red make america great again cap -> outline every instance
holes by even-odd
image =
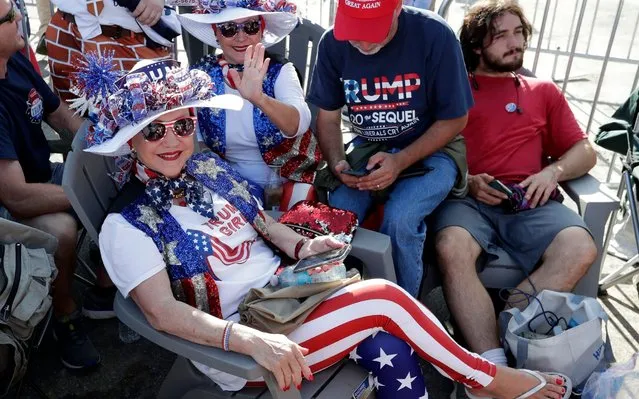
[[[386,38],[390,30],[394,12],[398,4],[398,0],[339,0],[334,27],[334,35],[337,40],[343,41],[347,40],[380,43]]]

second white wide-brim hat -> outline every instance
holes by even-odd
[[[212,25],[255,16],[263,16],[265,23],[262,40],[263,46],[268,47],[274,45],[283,39],[297,26],[299,19],[295,14],[286,12],[260,11],[237,7],[223,9],[220,13],[193,14],[195,13],[178,15],[181,24],[189,33],[197,38],[205,44],[219,48],[221,48],[216,38]]]

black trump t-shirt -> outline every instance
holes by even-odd
[[[8,60],[7,73],[4,79],[0,79],[0,159],[18,160],[22,168],[27,183],[42,183],[47,182],[51,179],[50,158],[50,150],[41,125],[43,118],[56,110],[60,105],[60,101],[42,78],[35,70],[29,60],[20,53],[16,53]]]
[[[399,17],[398,29],[391,41],[373,55],[364,55],[348,42],[336,40],[331,29],[326,32],[320,41],[311,84],[307,100],[325,110],[337,110],[346,104],[353,131],[361,140],[386,142],[389,147],[404,148],[422,135],[438,120],[455,119],[465,115],[474,103],[460,45],[451,29],[441,17],[431,12],[404,7]]]

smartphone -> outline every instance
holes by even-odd
[[[500,181],[496,179],[494,179],[489,183],[487,184],[491,187],[501,192],[506,194],[509,198],[512,197],[513,193],[507,186]]]
[[[362,170],[346,169],[348,170],[343,170],[341,173],[347,174],[352,176],[361,177],[368,175],[371,172],[367,170],[366,169]]]
[[[301,272],[313,268],[324,265],[328,263],[343,261],[351,250],[352,246],[348,244],[341,248],[332,250],[322,253],[303,259],[299,260],[295,265],[294,272]]]
[[[421,165],[413,165],[403,171],[399,174],[398,179],[420,176],[421,176],[432,171],[434,169],[431,167],[425,167]]]

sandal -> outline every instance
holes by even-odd
[[[529,374],[533,376],[539,380],[538,384],[529,390],[518,396],[516,399],[524,399],[528,398],[538,392],[544,387],[546,386],[547,382],[543,375],[539,372],[531,370],[523,369],[519,370]],[[565,393],[562,399],[566,399],[571,397],[572,391],[572,383],[570,379],[566,376],[560,373],[552,372],[547,372],[543,374],[551,376],[556,376],[561,377],[565,380],[563,386],[565,389]]]
[[[519,396],[515,399],[525,399],[530,397],[539,391],[546,386],[547,382],[543,375],[539,372],[531,370],[523,369],[519,370],[529,374],[533,376],[538,379],[539,383],[535,386]],[[572,391],[572,383],[570,379],[566,376],[560,373],[552,372],[545,372],[546,375],[562,377],[564,379],[564,383],[563,387],[567,390],[562,398],[563,399],[567,399],[571,397]],[[469,399],[491,399],[488,397],[474,395],[466,388],[466,394]]]

